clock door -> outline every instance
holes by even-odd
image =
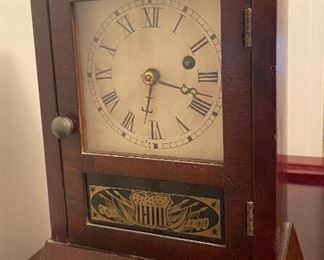
[[[251,49],[244,47],[242,22],[244,9],[249,8],[250,1],[190,0],[130,0],[73,1],[49,1],[50,21],[59,118],[53,121],[52,127],[57,136],[66,137],[60,141],[62,158],[68,239],[71,243],[105,250],[121,254],[163,259],[249,258],[252,253],[252,238],[248,236],[246,221],[246,204],[253,200],[252,163],[251,63]]]

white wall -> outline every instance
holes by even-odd
[[[306,260],[324,260],[324,221],[323,223],[324,215],[324,191],[323,187],[309,186],[289,184],[288,189],[288,213],[289,221],[293,222],[296,228],[296,231],[299,236],[300,243],[305,259]]]
[[[288,112],[287,117],[288,121],[287,130],[288,137],[287,141],[288,155],[317,156],[322,156],[323,124],[323,77],[324,65],[323,61],[324,55],[324,0],[289,0],[288,19],[288,62],[287,81],[288,100]],[[282,2],[288,0],[278,0]]]
[[[277,54],[278,106],[280,112],[278,116],[280,129],[278,129],[278,152],[283,154],[322,157],[323,123],[323,110],[324,34],[324,0],[278,0],[278,50]],[[288,221],[294,222],[298,234],[305,260],[324,260],[324,227],[323,223],[324,215],[324,187],[317,187],[298,185],[288,185]]]
[[[41,125],[35,62],[30,5],[29,0],[0,0],[0,22],[1,28],[0,71],[1,75],[0,84],[0,159],[0,260],[25,260],[37,251],[50,236],[48,205]]]

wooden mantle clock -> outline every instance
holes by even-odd
[[[270,0],[239,0],[92,0],[84,1],[62,0],[32,0],[32,8],[46,159],[52,234],[51,240],[45,245],[41,259],[116,259],[139,258],[166,259],[275,259],[280,239],[280,227],[285,219],[285,196],[276,174],[276,92],[275,77],[276,1]]]

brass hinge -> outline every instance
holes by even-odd
[[[246,222],[247,232],[247,236],[253,237],[254,235],[254,202],[249,201],[247,202],[246,203]]]
[[[252,47],[252,8],[248,8],[244,10],[244,46],[247,47]]]

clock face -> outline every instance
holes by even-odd
[[[82,124],[83,147],[86,152],[160,156],[170,158],[215,161],[221,162],[223,158],[222,123],[221,66],[220,23],[220,1],[214,0],[199,1],[143,0],[125,1],[124,0],[77,2],[75,6],[75,13],[77,33],[77,44],[80,55],[81,85],[83,117]]]

